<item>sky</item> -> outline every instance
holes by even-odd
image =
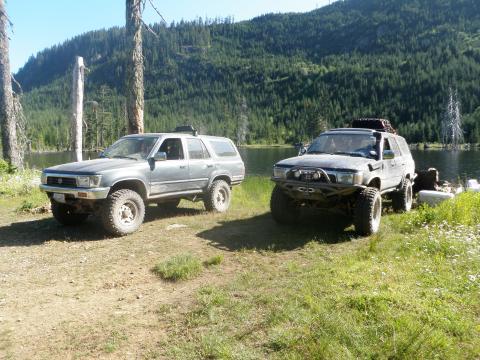
[[[6,0],[7,11],[13,24],[13,29],[10,33],[10,54],[11,70],[15,72],[26,63],[29,57],[46,48],[88,31],[115,26],[123,26],[125,22],[125,0]],[[268,13],[291,12],[303,12],[310,11],[328,4],[332,0],[196,0],[177,0],[171,1],[151,0],[160,11],[169,25],[172,21],[191,20],[199,17],[210,18],[232,16],[235,21],[245,20]],[[144,15],[145,23],[159,22],[159,17],[154,11],[147,0],[147,5]]]

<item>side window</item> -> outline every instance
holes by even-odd
[[[209,142],[213,148],[213,149],[217,156],[222,157],[237,156],[237,153],[233,145],[228,141],[217,140],[213,140]]]
[[[184,154],[183,149],[182,142],[180,138],[168,138],[170,139],[165,139],[159,149],[159,152],[165,152],[167,155],[167,160],[183,160],[184,158]]]
[[[387,138],[385,138],[384,141],[383,151],[390,150],[392,150],[389,142]]]
[[[396,139],[399,146],[403,155],[405,155],[409,156],[411,153],[407,143],[405,139],[401,137],[397,137]]]
[[[200,159],[206,159],[210,158],[210,156],[205,146],[201,140],[199,139],[187,139],[187,145],[188,149],[189,157],[191,160]]]
[[[402,156],[400,149],[397,143],[394,138],[388,138],[388,141],[390,145],[390,147],[393,151],[395,155],[395,157],[399,157]]]

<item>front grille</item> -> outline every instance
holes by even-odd
[[[301,173],[301,175],[299,179],[294,176],[295,170],[291,171],[288,175],[288,179],[293,180],[312,183],[327,183],[327,180],[323,174],[324,173],[318,172],[321,176],[317,179],[314,179],[314,173],[318,171],[314,170],[308,170],[298,169]],[[328,174],[329,179],[331,183],[336,183],[337,181],[336,176],[332,174]]]
[[[59,186],[68,187],[76,187],[76,179],[72,177],[53,177],[49,176],[48,178],[47,176],[47,185]]]

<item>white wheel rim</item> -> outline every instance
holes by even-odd
[[[381,200],[381,199],[378,195],[375,200],[374,205],[372,211],[372,228],[373,232],[377,232],[379,228],[380,224],[382,207]]]
[[[128,201],[124,203],[119,207],[119,209],[118,214],[120,223],[125,226],[131,226],[135,223],[138,213],[138,208],[137,206],[134,202]]]
[[[220,189],[218,189],[214,197],[214,201],[217,208],[220,209],[221,209],[225,208],[228,202],[228,194],[226,190],[222,188]]]

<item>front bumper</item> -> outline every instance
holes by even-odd
[[[342,197],[347,197],[352,195],[365,188],[367,186],[361,185],[354,185],[320,182],[307,182],[291,180],[280,180],[276,177],[271,179],[292,198],[299,200],[308,200],[329,202]]]
[[[41,184],[40,189],[48,193],[55,193],[68,195],[72,195],[74,198],[81,199],[95,200],[104,199],[107,197],[111,187],[91,188],[70,188],[54,186],[49,185]]]

